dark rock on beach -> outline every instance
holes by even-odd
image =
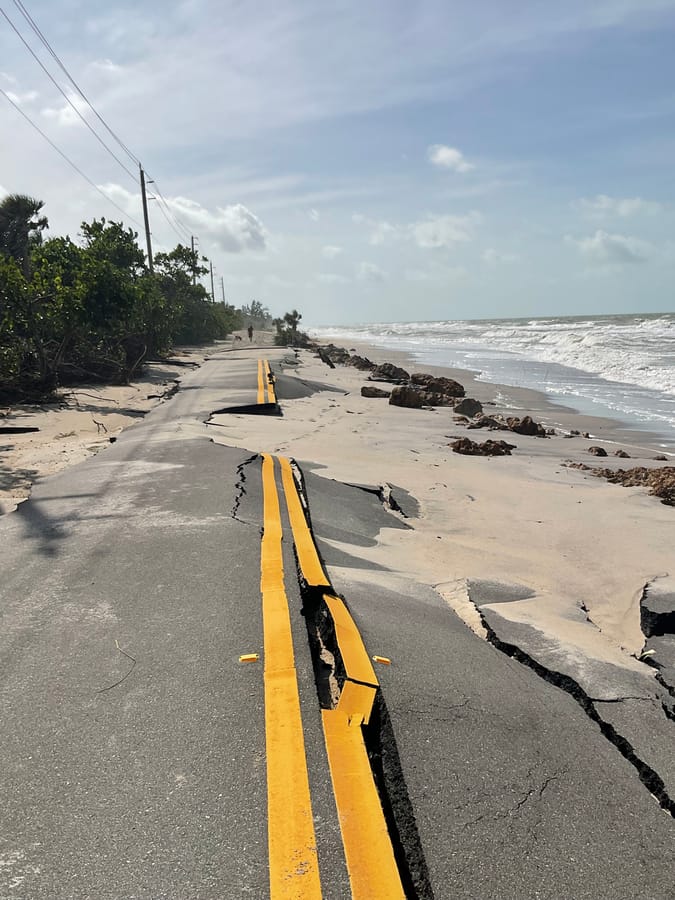
[[[599,446],[592,446],[588,448],[587,452],[592,455],[599,457],[605,457],[608,455],[606,450]]]
[[[370,378],[371,380],[384,381],[397,384],[404,384],[410,380],[409,373],[403,369],[390,363],[384,363],[373,368]]]
[[[630,458],[630,455],[625,451],[621,449],[619,449],[614,452],[614,456],[622,458]]]
[[[506,423],[509,429],[515,433],[532,436],[543,437],[547,437],[546,429],[540,423],[536,423],[530,416],[526,416],[521,419],[517,417],[511,417],[507,418]]]
[[[471,421],[467,427],[470,429],[475,429],[488,428],[491,430],[508,430],[508,426],[502,419],[495,416],[488,416],[484,415]]]
[[[463,386],[453,379],[447,378],[442,376],[438,377],[427,373],[413,373],[410,377],[411,383],[422,387],[430,393],[441,394],[450,397],[465,397],[465,390]]]
[[[393,388],[389,400],[389,404],[396,406],[419,409],[425,404],[426,400],[424,393],[409,385],[400,385]]]
[[[473,441],[468,438],[461,438],[454,441],[449,445],[454,452],[464,455],[497,456],[511,455],[511,450],[517,447],[502,440],[493,440],[489,439],[481,444]]]
[[[568,467],[583,470],[594,476],[606,478],[610,482],[628,487],[641,486],[649,488],[649,494],[660,498],[663,504],[675,506],[675,467],[671,466],[659,468],[635,467],[631,469],[623,469],[613,470],[609,468],[594,468],[583,463],[567,463]]]
[[[390,397],[391,392],[371,385],[365,385],[361,387],[361,396],[368,398],[386,398]]]
[[[359,356],[358,354],[350,356],[346,364],[363,371],[371,371],[376,368],[376,364],[371,361],[367,358]]]
[[[459,414],[472,418],[483,412],[482,404],[477,400],[469,398],[464,398],[454,405],[454,411]]]

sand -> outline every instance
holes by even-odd
[[[229,415],[216,417],[212,439],[227,445],[286,455],[314,468],[318,475],[350,483],[381,485],[403,498],[407,491],[418,503],[418,512],[407,521],[411,529],[383,528],[375,546],[343,548],[388,570],[359,576],[393,584],[403,577],[433,587],[477,635],[485,633],[478,610],[535,630],[551,658],[582,682],[601,665],[611,664],[630,676],[651,677],[652,671],[637,659],[644,646],[638,606],[646,583],[672,570],[675,541],[675,509],[664,505],[641,488],[623,488],[564,465],[567,460],[600,465],[667,465],[652,461],[659,444],[647,434],[622,431],[614,421],[582,417],[552,404],[535,392],[477,382],[468,372],[441,370],[464,384],[468,395],[487,403],[486,413],[527,414],[559,431],[549,439],[466,429],[448,408],[413,410],[390,406],[386,399],[365,399],[359,394],[368,374],[349,367],[328,368],[310,351],[300,351],[296,366],[285,369],[289,377],[311,380],[339,390],[282,402],[283,417]],[[15,410],[5,421],[39,424],[40,434],[3,439],[0,497],[8,509],[28,495],[30,482],[99,451],[117,434],[158,402],[181,372],[157,365],[144,380],[126,388],[85,388],[71,393],[63,408],[32,412]],[[477,440],[506,438],[517,447],[511,457],[468,457],[452,453],[448,443],[462,435]],[[357,350],[377,362],[394,361],[413,371],[418,368],[401,354],[360,346]],[[633,459],[595,459],[587,453],[590,445],[625,449]],[[271,346],[266,353],[274,365],[293,356]],[[592,439],[563,436],[573,428],[591,433]],[[254,347],[271,343],[271,336],[256,332]],[[330,572],[338,585],[340,569]],[[249,349],[238,342],[231,349]],[[501,586],[491,594],[490,583]],[[503,586],[511,586],[513,600]]]
[[[119,386],[87,384],[62,389],[56,402],[37,406],[16,406],[0,408],[0,426],[38,428],[40,431],[21,434],[0,434],[0,514],[10,512],[29,497],[32,484],[38,479],[54,474],[99,452],[115,440],[122,430],[134,424],[158,404],[166,401],[177,388],[183,367],[164,363],[150,363],[142,376],[129,385]],[[201,364],[211,348],[183,348],[171,358],[178,362]]]

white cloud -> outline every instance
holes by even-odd
[[[424,220],[408,226],[409,234],[418,247],[425,249],[450,249],[456,244],[473,240],[473,227],[481,221],[478,213],[473,212],[463,216],[448,215],[430,216]]]
[[[577,205],[586,213],[596,217],[611,216],[628,217],[640,214],[648,214],[653,215],[662,210],[662,206],[659,202],[645,200],[641,197],[625,198],[612,197],[603,194],[599,194],[592,198],[582,198]]]
[[[462,174],[470,171],[476,167],[467,161],[461,152],[455,148],[440,144],[430,145],[427,151],[427,157],[430,162],[437,167],[451,170]]]
[[[353,215],[351,220],[358,224],[368,225],[371,229],[369,244],[377,246],[396,240],[411,241],[421,248],[428,249],[450,248],[456,244],[472,240],[474,227],[481,222],[481,215],[474,211],[462,216],[448,214],[442,215],[430,215],[425,219],[408,224],[394,225],[386,221],[376,221],[360,214]]]
[[[248,251],[263,251],[267,249],[269,234],[260,219],[244,205],[236,204],[211,210],[188,198],[182,197],[166,197],[166,201],[175,218],[204,241],[209,241],[225,252],[230,253],[240,253]],[[99,185],[100,189],[109,195],[132,215],[138,215],[140,204],[140,196],[127,191],[124,187],[113,183]],[[162,227],[162,217],[158,213],[153,218],[156,226]],[[152,215],[153,209],[151,205],[150,210]]]
[[[386,280],[386,274],[380,267],[375,264],[368,262],[361,262],[357,271],[357,276],[359,280],[374,283],[380,283]]]
[[[577,246],[582,256],[589,264],[605,266],[645,262],[649,255],[650,245],[634,237],[617,234],[611,234],[599,229],[594,235],[583,239],[566,238],[567,241]]]
[[[242,204],[235,204],[210,210],[191,200],[181,197],[166,200],[177,217],[193,228],[200,234],[209,238],[222,250],[229,253],[239,253],[247,251],[262,251],[267,250],[268,232],[258,217]]]
[[[55,121],[58,125],[68,127],[78,124],[82,122],[80,115],[84,117],[89,107],[86,101],[79,95],[71,91],[66,91],[70,103],[65,103],[59,107],[47,107],[41,110],[42,115],[49,119]]]
[[[501,253],[492,248],[487,248],[482,254],[482,258],[487,264],[492,266],[500,264],[507,264],[516,262],[518,258],[517,255],[509,253]]]
[[[375,222],[370,223],[373,227],[369,240],[369,243],[374,246],[378,246],[386,243],[391,238],[396,238],[398,234],[398,230],[396,227],[385,221]]]
[[[317,282],[328,285],[333,284],[344,284],[350,282],[350,279],[342,275],[335,273],[319,273],[317,276]]]
[[[315,209],[313,208],[309,210],[308,215],[311,220],[315,222],[318,222],[320,218],[320,213]]]
[[[327,259],[333,259],[339,256],[343,252],[343,248],[336,246],[332,245],[328,245],[323,247],[321,252],[323,257]]]
[[[10,91],[6,91],[6,94],[9,99],[17,105],[20,106],[33,101],[39,96],[37,91],[31,90],[20,94]]]

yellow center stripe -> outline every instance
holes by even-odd
[[[360,634],[344,601],[324,591],[324,599],[334,623],[336,638],[345,669],[346,675],[336,709],[322,711],[324,737],[351,887],[352,900],[405,900],[405,894],[363,737],[362,725],[368,723],[375,699],[378,683]],[[302,505],[289,460],[280,456],[283,486],[301,573],[308,585],[315,587],[331,587],[321,562]]]
[[[330,583],[321,563],[300,499],[290,463],[287,458],[279,457],[281,468],[284,491],[300,569],[305,582],[311,587],[329,587]]]
[[[276,403],[276,397],[274,379],[269,362],[266,360],[264,361],[265,367],[265,371],[268,393],[268,399],[270,403]]]
[[[265,382],[263,360],[259,358],[258,363],[258,368],[257,372],[258,378],[257,403],[261,404],[265,402]]]
[[[264,529],[261,547],[261,584],[265,657],[264,677],[268,808],[268,841],[271,900],[321,900],[321,890],[303,732],[288,603],[284,587],[280,510],[274,471],[274,457],[264,454],[262,468]]]
[[[338,709],[324,710],[322,714],[325,740],[353,900],[406,900],[365,746],[359,721],[352,721]]]

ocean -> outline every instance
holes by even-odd
[[[635,315],[458,321],[380,323],[310,329],[312,336],[348,347],[350,340],[363,340],[377,347],[401,350],[411,354],[417,363],[466,369],[476,373],[479,380],[542,391],[552,401],[589,415],[610,417],[633,429],[648,431],[655,435],[665,450],[675,451],[675,314]]]

